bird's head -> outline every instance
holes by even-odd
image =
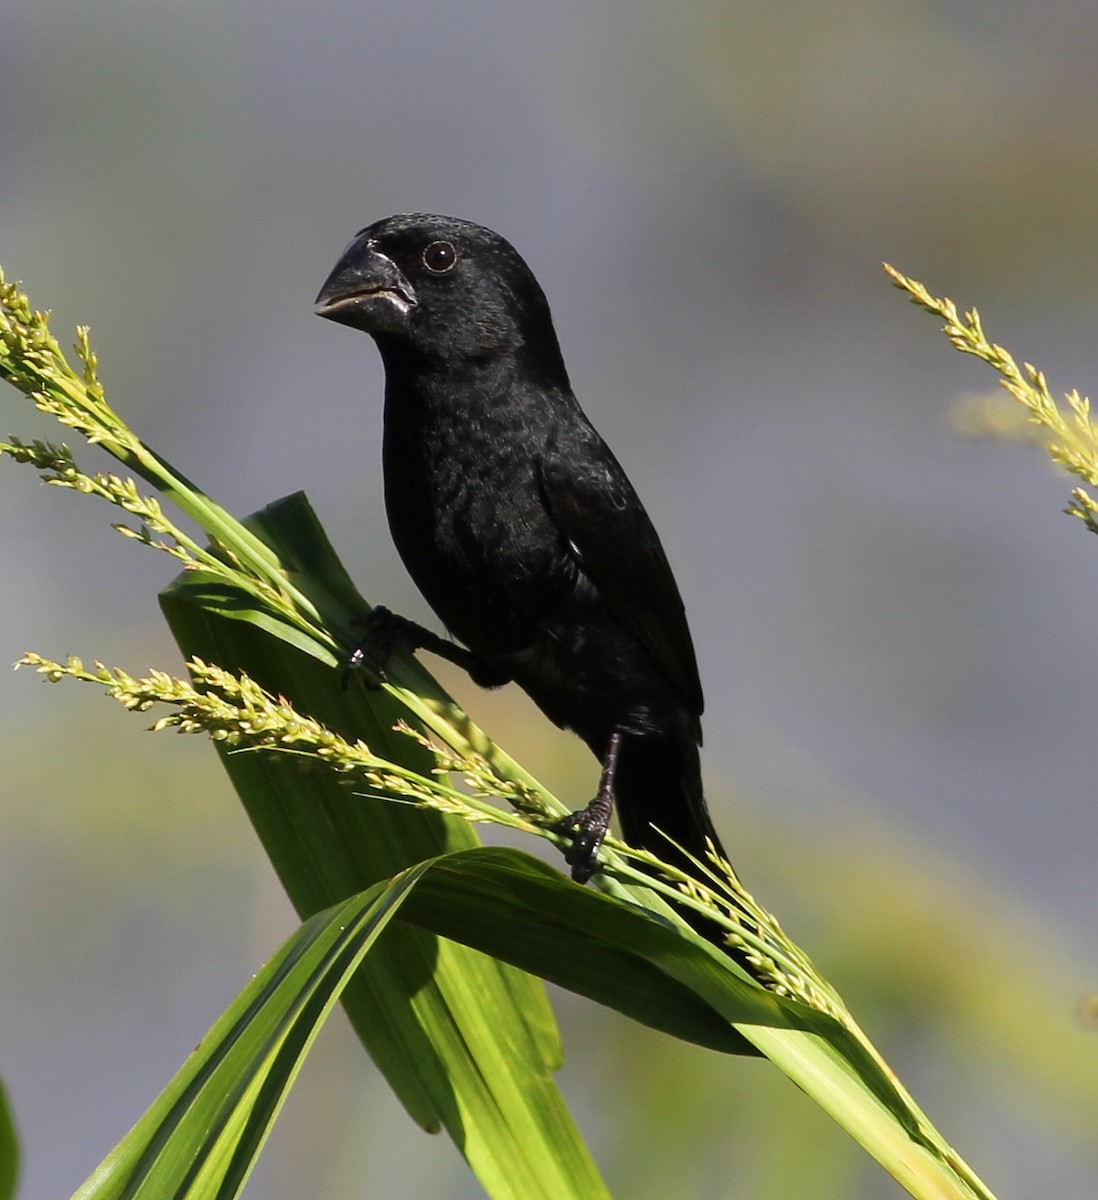
[[[386,218],[360,231],[344,252],[317,297],[316,314],[369,333],[384,353],[411,354],[454,364],[462,360],[487,359],[521,349],[559,362],[560,354],[544,294],[526,263],[506,240],[486,228],[456,218],[422,214],[403,214]]]

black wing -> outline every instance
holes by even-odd
[[[655,528],[623,469],[595,431],[589,430],[598,445],[569,453],[561,445],[540,463],[540,480],[548,511],[576,557],[579,566],[617,620],[636,637],[697,718],[703,711],[703,699],[694,650],[680,593]]]

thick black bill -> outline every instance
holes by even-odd
[[[403,327],[409,314],[416,308],[418,302],[414,290],[406,277],[391,259],[379,251],[366,240],[353,243],[336,265],[317,296],[315,311],[317,315],[371,333],[396,332]]]

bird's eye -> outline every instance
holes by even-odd
[[[428,245],[423,251],[422,260],[425,267],[433,273],[439,274],[449,272],[457,262],[457,251],[452,243],[445,241],[436,241]]]

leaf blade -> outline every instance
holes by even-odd
[[[225,1011],[163,1092],[76,1194],[74,1200],[190,1200],[235,1196],[242,1188],[307,1051],[347,983],[427,865],[311,917],[282,946]]]
[[[502,1198],[603,1196],[606,1191],[551,1077],[561,1062],[559,1039],[542,983],[512,966],[400,922],[375,950],[371,970],[353,979],[341,998],[357,1033],[413,1118],[428,1129],[446,1128],[490,1195]],[[218,744],[221,759],[292,902],[303,917],[414,864],[479,844],[466,822],[354,796],[331,772],[305,770],[284,756],[233,754]],[[207,604],[210,581],[202,572],[186,572],[161,595],[162,608],[182,651],[247,673],[259,683],[349,736],[364,738],[394,760],[429,769],[430,755],[413,741],[392,729],[408,710],[388,690],[340,689],[338,672],[273,628],[251,622],[247,604],[232,612]],[[248,522],[269,542],[299,588],[310,588],[318,609],[340,628],[368,607],[356,594],[303,497],[296,496],[267,508]],[[494,1027],[488,1030],[465,1001],[471,995],[495,1010]],[[483,1086],[484,1079],[509,1080],[494,1091]],[[564,1174],[554,1164],[562,1155],[569,1167]],[[529,1169],[537,1161],[541,1179]]]

